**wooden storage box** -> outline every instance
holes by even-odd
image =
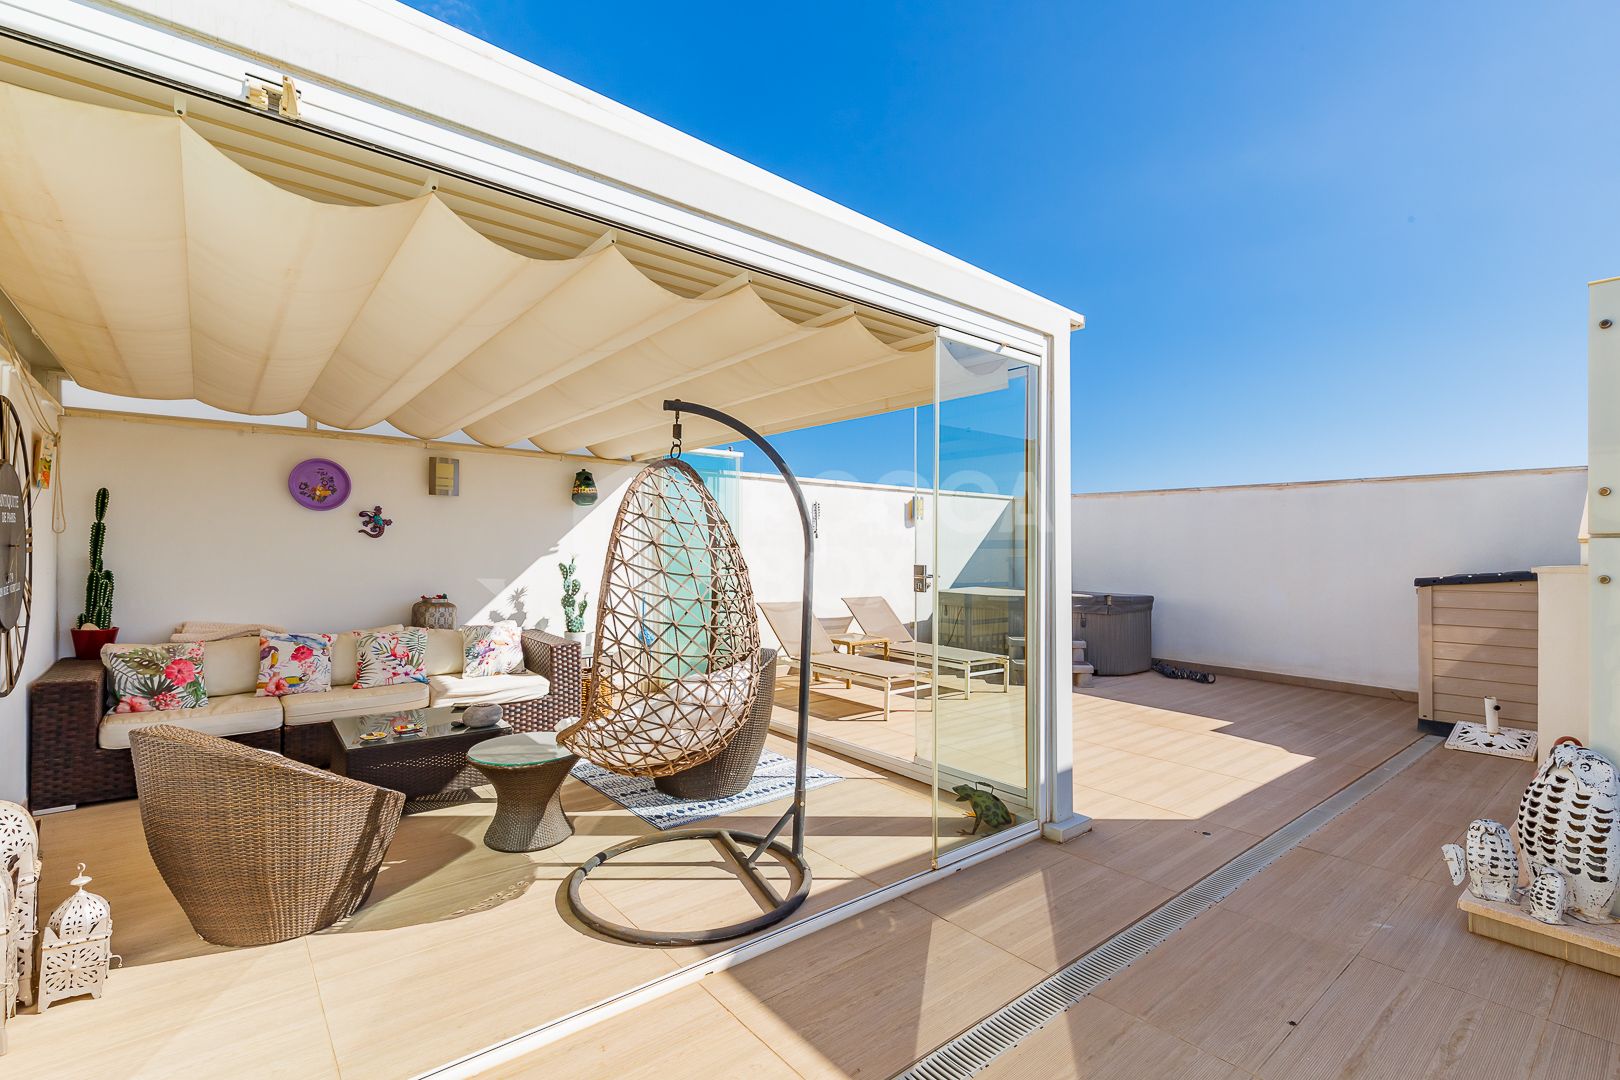
[[[1491,695],[1498,699],[1502,724],[1534,731],[1537,727],[1537,647],[1538,585],[1533,572],[1518,572],[1417,579],[1419,646],[1419,718],[1444,725],[1483,720],[1483,699]]]

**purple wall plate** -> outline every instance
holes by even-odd
[[[308,509],[319,511],[331,510],[340,506],[347,500],[351,491],[350,477],[344,468],[332,460],[321,458],[312,458],[299,462],[288,475],[288,490],[296,502]]]

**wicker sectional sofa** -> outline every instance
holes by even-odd
[[[459,631],[428,629],[427,682],[355,689],[357,633],[337,634],[332,653],[332,691],[275,697],[257,697],[258,638],[237,638],[204,644],[203,676],[210,703],[201,709],[105,715],[105,670],[99,662],[61,659],[29,686],[29,805],[40,809],[132,798],[136,795],[128,732],[138,727],[167,723],[277,752],[321,768],[329,765],[329,720],[440,705],[460,706],[489,702],[502,704],[507,720],[518,730],[552,730],[561,720],[580,715],[580,645],[534,629],[523,633],[525,672],[472,679],[462,677],[462,640]]]

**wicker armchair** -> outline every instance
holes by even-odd
[[[718,800],[739,794],[747,788],[757,769],[767,736],[774,703],[776,660],[776,650],[762,647],[759,651],[759,675],[749,717],[718,756],[703,764],[674,775],[656,778],[655,785],[660,792],[681,800]]]
[[[238,947],[267,944],[313,933],[353,913],[367,897],[400,820],[405,798],[399,793],[338,776],[271,753],[170,725],[159,725],[130,732],[130,749],[146,842],[157,868],[199,935],[211,943]]]

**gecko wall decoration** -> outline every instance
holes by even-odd
[[[382,509],[378,504],[370,510],[360,510],[358,514],[363,526],[357,531],[374,539],[382,537],[385,529],[393,524],[392,519],[384,518]]]

